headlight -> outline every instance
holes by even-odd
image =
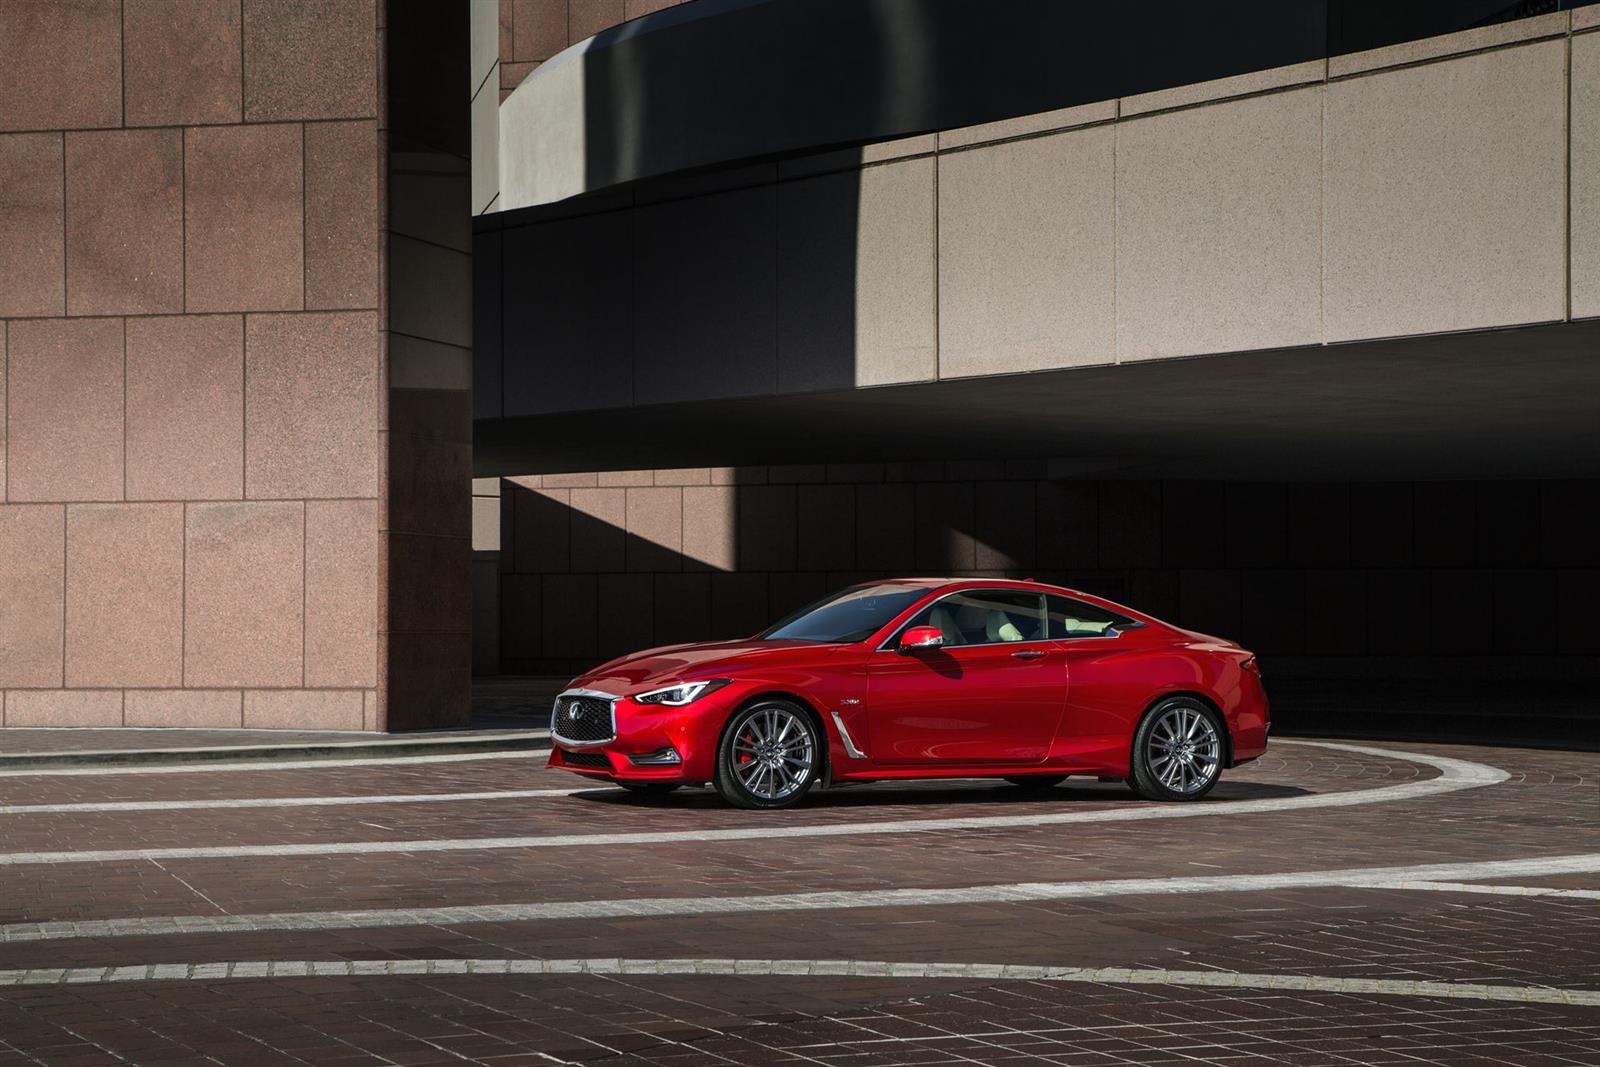
[[[680,706],[686,705],[730,683],[731,679],[714,679],[680,684],[659,689],[636,695],[632,699],[637,703],[649,705]]]

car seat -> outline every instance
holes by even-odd
[[[992,642],[1012,642],[1024,640],[1024,636],[1020,630],[1010,619],[1006,613],[997,609],[993,609],[988,612],[985,625],[986,638]]]
[[[965,643],[962,635],[952,614],[943,605],[933,607],[930,613],[927,624],[938,628],[944,636],[945,645],[960,645]]]

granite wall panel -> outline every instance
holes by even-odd
[[[125,118],[130,126],[154,126],[237,123],[241,117],[241,49],[242,15],[239,0],[123,0]]]
[[[121,124],[122,96],[121,0],[9,0],[0,6],[0,130],[77,129],[113,127]]]
[[[439,417],[411,418],[405,448],[384,449],[387,262],[382,258],[392,117],[380,97],[386,34],[418,33],[420,6],[388,10],[391,0],[10,0],[0,5],[0,553],[0,689],[9,690],[10,724],[383,729],[398,706],[386,698],[384,489],[397,484],[452,523],[467,512],[435,484],[444,472],[465,471],[466,431],[438,435]],[[451,662],[413,648],[407,684],[422,712],[399,702],[399,721],[423,726],[451,689],[463,704],[467,681]],[[467,249],[465,208],[434,194],[401,203],[395,217],[418,236]],[[432,367],[402,367],[407,385],[466,389]],[[464,159],[422,173],[466,176]],[[451,400],[440,409],[464,425],[466,407]]]
[[[63,314],[65,301],[63,137],[61,133],[30,133],[22,134],[0,134],[0,316],[39,316]]]
[[[175,503],[143,504],[86,504],[66,508],[66,685],[70,687],[177,687],[182,685],[184,570],[184,505]]]
[[[126,392],[127,495],[129,499],[212,500],[241,498],[243,490],[244,416],[243,320],[238,314],[137,317],[127,321]]]
[[[123,392],[124,361],[123,320],[115,318],[21,320],[8,324],[7,494],[10,501],[116,501],[123,498]]]

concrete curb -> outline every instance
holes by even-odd
[[[548,748],[549,730],[499,731],[469,736],[427,736],[351,741],[172,748],[70,751],[0,754],[0,772],[41,769],[176,765],[196,763],[223,763],[328,760],[390,759],[395,757],[513,751]]]

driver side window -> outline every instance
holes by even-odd
[[[956,594],[941,599],[917,615],[907,626],[928,626],[938,628],[944,634],[944,647],[952,647],[1040,640],[1043,636],[1042,595],[1016,591],[976,591]]]

